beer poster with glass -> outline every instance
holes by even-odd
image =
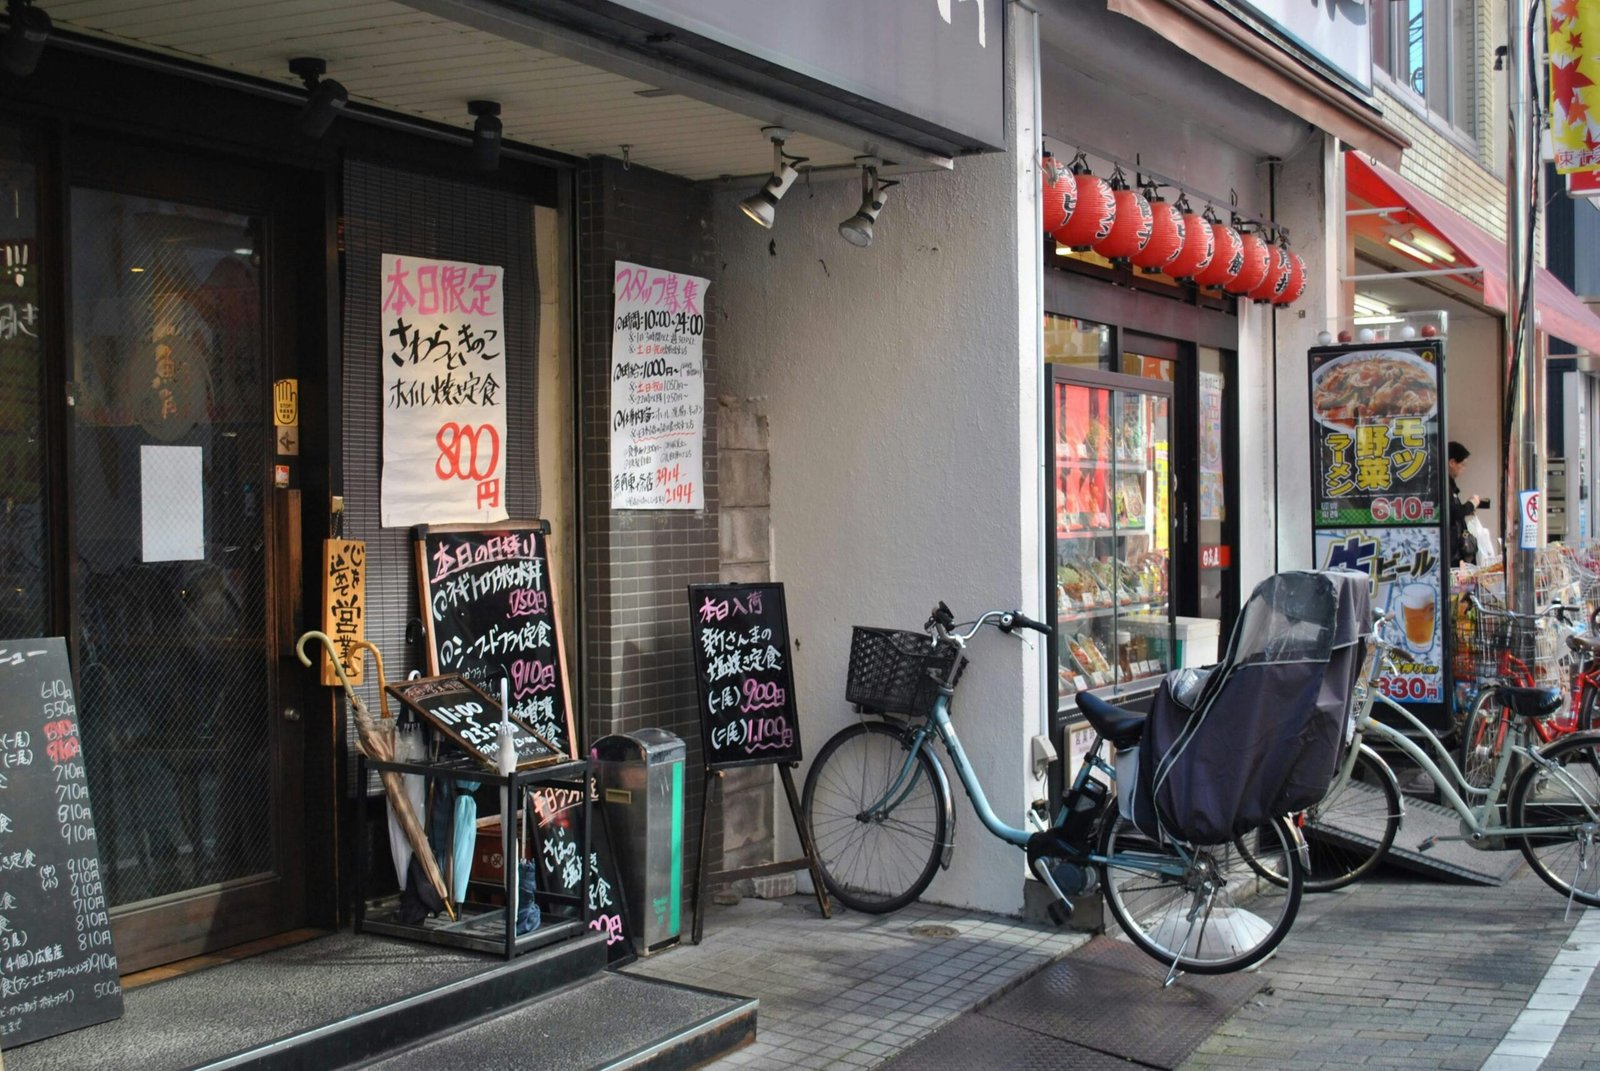
[[[1403,648],[1394,670],[1380,680],[1381,689],[1432,727],[1448,728],[1450,693],[1448,645],[1451,639],[1440,608],[1448,607],[1449,549],[1443,418],[1443,340],[1431,339],[1320,347],[1310,350],[1313,533],[1316,567],[1355,569],[1371,576],[1373,606],[1393,614],[1403,636]]]

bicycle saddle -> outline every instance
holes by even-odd
[[[1563,695],[1557,687],[1525,687],[1506,685],[1496,685],[1496,696],[1514,713],[1527,718],[1542,718],[1558,710],[1563,705]]]
[[[1600,657],[1600,639],[1596,639],[1587,635],[1569,634],[1567,638],[1567,644],[1570,650],[1586,657]]]
[[[1135,746],[1141,737],[1147,715],[1116,706],[1089,692],[1080,692],[1077,696],[1079,709],[1096,732],[1109,741],[1119,750]]]

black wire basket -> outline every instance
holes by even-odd
[[[952,646],[935,646],[927,635],[911,631],[855,626],[853,630],[848,670],[846,696],[848,702],[872,711],[924,716],[930,712],[941,687],[960,652]]]

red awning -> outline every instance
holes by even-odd
[[[1507,255],[1504,243],[1389,168],[1352,151],[1345,154],[1347,191],[1374,207],[1393,208],[1409,212],[1415,225],[1420,225],[1454,247],[1467,263],[1483,270],[1477,278],[1486,305],[1503,312],[1507,309]],[[1542,267],[1535,272],[1534,293],[1539,329],[1590,353],[1600,354],[1600,318],[1553,274]],[[1462,281],[1475,281],[1469,275]]]

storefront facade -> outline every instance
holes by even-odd
[[[383,523],[384,425],[400,418],[383,389],[379,357],[408,344],[381,315],[389,254],[476,266],[494,274],[504,298],[505,479],[495,490],[510,518],[550,520],[552,575],[583,742],[646,725],[671,729],[699,753],[698,707],[683,596],[685,584],[751,576],[768,568],[758,539],[765,489],[739,477],[728,516],[721,509],[723,448],[757,468],[765,445],[749,412],[719,405],[721,279],[708,181],[721,174],[764,175],[773,147],[762,127],[794,123],[789,151],[856,178],[856,157],[877,152],[901,168],[946,171],[951,153],[983,150],[982,115],[962,134],[960,116],[901,113],[887,89],[859,116],[829,113],[813,72],[754,89],[698,53],[666,57],[620,6],[602,26],[571,4],[540,14],[449,4],[393,5],[346,28],[336,6],[296,16],[245,3],[220,27],[205,3],[162,12],[89,3],[61,13],[37,70],[9,82],[0,130],[12,208],[4,234],[17,291],[5,351],[7,637],[66,635],[71,650],[116,948],[125,973],[306,926],[330,927],[348,919],[356,869],[382,876],[388,860],[357,860],[354,847],[382,823],[382,793],[356,780],[354,734],[343,699],[295,659],[294,638],[323,621],[322,543],[334,535],[365,544],[367,637],[383,652],[390,681],[427,666],[416,638],[416,567],[409,527]],[[613,512],[609,468],[613,264],[623,260],[707,279],[703,509]],[[287,68],[294,56],[318,56],[352,99],[318,133],[307,132],[309,87]],[[770,850],[771,768],[727,837],[754,854]],[[505,135],[492,170],[479,166],[468,99],[500,102]],[[920,38],[926,57],[1002,30],[945,20],[931,6]],[[699,776],[690,777],[689,828],[698,828]],[[372,663],[359,693],[378,709]],[[637,46],[617,50],[606,32],[633,33]],[[998,62],[985,108],[998,117]]]

